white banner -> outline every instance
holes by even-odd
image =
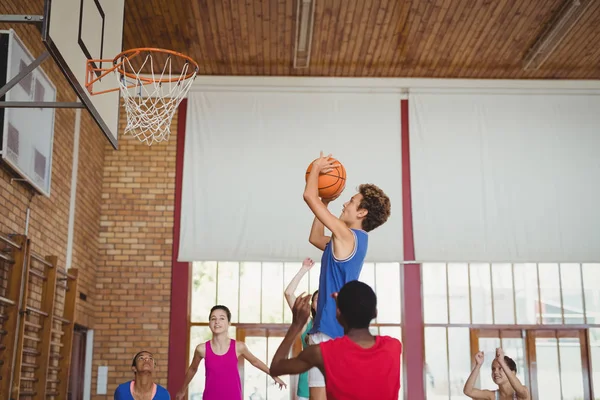
[[[400,98],[397,94],[282,92],[230,91],[191,92],[189,96],[187,116],[179,257],[180,261],[299,261],[308,256],[320,259],[320,252],[307,242],[313,217],[302,196],[305,183],[305,170],[321,151],[331,153],[345,165],[348,179],[345,192],[329,207],[335,215],[339,215],[343,203],[351,198],[360,183],[373,183],[381,187],[390,197],[392,204],[392,215],[386,224],[370,233],[368,261],[402,261],[401,149],[400,142]]]
[[[455,94],[441,92],[413,94],[409,97],[409,106],[413,217],[416,259],[426,261],[584,262],[600,260],[600,209],[598,205],[600,197],[600,96],[578,94]]]

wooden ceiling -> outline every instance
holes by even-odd
[[[200,64],[200,74],[211,75],[331,76],[348,77],[400,77],[546,79],[600,79],[600,1],[594,1],[539,70],[523,70],[523,59],[565,0],[315,0],[316,7],[310,66],[304,69],[293,68],[297,0],[126,0],[124,39],[124,48],[143,47],[163,47],[186,53]]]

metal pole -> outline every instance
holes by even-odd
[[[7,102],[0,102],[0,108],[77,108],[85,108],[85,104],[78,102],[40,102],[18,101],[9,101]]]
[[[26,67],[22,70],[12,79],[3,86],[0,90],[0,99],[12,88],[26,76],[34,70],[50,55],[48,51],[46,51],[39,56],[39,57]]]
[[[39,24],[43,23],[44,16],[40,15],[0,15],[0,23],[26,23]]]

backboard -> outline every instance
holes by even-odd
[[[86,64],[87,59],[112,59],[122,51],[124,12],[124,0],[45,0],[45,18],[42,30],[42,40],[71,85],[115,149],[118,147],[119,101],[119,91],[104,94],[100,96],[91,96],[85,88]],[[117,85],[115,75],[109,74],[94,85],[94,89],[99,91],[113,88]]]

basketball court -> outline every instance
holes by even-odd
[[[392,211],[388,222],[369,233],[369,247],[359,280],[370,285],[378,296],[378,316],[371,322],[370,333],[398,338],[403,344],[399,399],[464,399],[463,389],[480,350],[486,355],[476,387],[497,390],[490,372],[498,346],[517,363],[517,376],[535,398],[566,400],[595,399],[600,393],[600,218],[596,205],[600,190],[600,65],[600,4],[587,0],[498,1],[494,3],[393,1],[267,0],[241,3],[176,0],[168,4],[122,0],[8,0],[0,8],[0,399],[112,399],[118,386],[134,379],[131,360],[141,350],[150,352],[155,362],[151,378],[176,398],[198,345],[212,338],[209,317],[213,305],[226,305],[231,312],[229,337],[244,342],[257,358],[269,365],[293,318],[283,293],[307,256],[317,261],[295,289],[296,294],[320,290],[321,252],[307,241],[314,215],[301,198],[313,159],[330,152],[343,166],[332,172],[328,190],[338,198],[328,208],[337,217],[362,183],[375,183],[390,197]],[[267,375],[242,359],[238,361],[244,399],[298,399],[299,376],[281,376],[287,387],[280,390]],[[183,398],[200,400],[206,388],[203,360]],[[289,354],[298,355],[303,343],[297,339]]]

